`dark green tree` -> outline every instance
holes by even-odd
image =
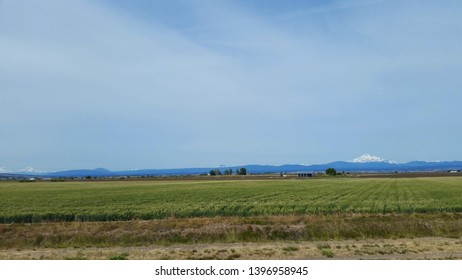
[[[233,172],[232,169],[225,169],[223,174],[226,175],[232,175]]]
[[[239,173],[237,174],[242,175],[246,175],[247,173],[247,172],[246,168],[240,168]]]
[[[337,171],[333,168],[328,168],[327,170],[326,168],[325,174],[330,176],[334,176],[337,175]]]

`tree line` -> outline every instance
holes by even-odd
[[[246,168],[244,168],[236,169],[234,174],[232,168],[228,168],[230,169],[226,169],[222,172],[220,169],[216,169],[210,170],[209,174],[212,176],[221,175],[247,175],[247,171]]]

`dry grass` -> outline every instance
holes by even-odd
[[[230,243],[243,242],[296,241],[314,241],[383,238],[389,239],[394,238],[439,237],[458,238],[462,237],[462,213],[433,213],[431,214],[348,214],[328,215],[278,216],[252,217],[225,217],[180,219],[172,218],[160,220],[144,221],[90,222],[71,222],[16,224],[0,224],[0,249],[19,248],[65,248],[131,246],[213,243],[222,242]]]

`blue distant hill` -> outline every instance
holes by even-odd
[[[253,174],[278,173],[315,172],[322,172],[331,167],[336,169],[339,172],[383,172],[416,172],[447,171],[454,170],[458,171],[462,170],[462,161],[445,161],[437,162],[413,161],[406,163],[396,163],[387,161],[375,162],[353,162],[338,161],[330,163],[322,164],[307,165],[289,164],[276,166],[270,165],[250,165],[223,167],[191,168],[165,169],[148,169],[120,171],[111,171],[103,168],[91,169],[70,170],[46,173],[27,173],[5,174],[0,174],[0,178],[10,178],[16,176],[24,176],[47,177],[55,178],[62,177],[87,177],[85,176],[98,177],[131,176],[161,176],[184,175],[196,175],[209,173],[211,169],[219,169],[223,172],[226,169],[230,169],[235,170],[243,167],[246,168],[248,173]]]

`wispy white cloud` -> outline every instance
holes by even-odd
[[[302,17],[306,17],[312,15],[320,14],[324,14],[354,9],[363,8],[367,8],[372,6],[376,6],[384,3],[394,1],[392,0],[354,0],[352,1],[327,1],[319,5],[314,5],[304,8],[293,11],[285,12],[278,16],[278,20],[293,20]]]

